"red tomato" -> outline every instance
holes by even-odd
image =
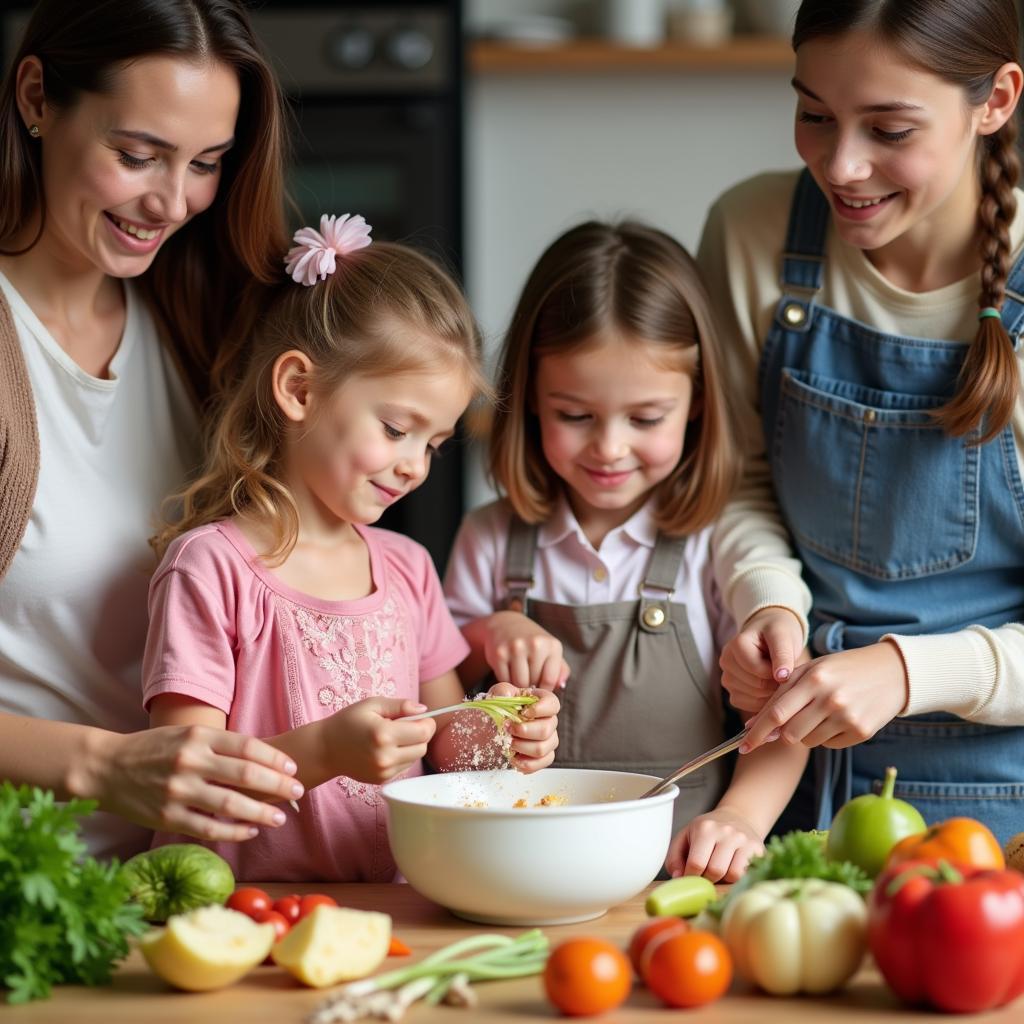
[[[267,893],[261,889],[253,887],[244,887],[236,890],[228,898],[225,904],[227,908],[240,912],[250,917],[254,917],[257,912],[271,909],[271,900]]]
[[[680,918],[671,916],[655,918],[637,929],[633,934],[628,947],[628,954],[637,976],[642,978],[642,971],[641,964],[642,956],[648,945],[655,936],[664,932],[681,933],[689,930],[689,924]]]
[[[290,925],[299,919],[300,915],[301,897],[295,894],[275,899],[272,905],[272,910],[282,915]]]
[[[290,924],[286,918],[280,913],[271,909],[266,909],[257,912],[252,915],[252,919],[258,923],[269,923],[273,925],[275,930],[275,942],[279,941],[287,934],[290,929]]]
[[[626,957],[617,947],[606,941],[589,938],[573,938],[563,942],[551,953],[543,973],[543,980],[549,1000],[566,1015],[583,1016],[600,1013],[618,1007],[629,994],[632,983],[630,964]]]
[[[313,911],[316,907],[322,905],[338,907],[337,901],[325,894],[312,894],[302,896],[300,902],[300,906],[298,918],[300,920],[304,918]]]
[[[708,932],[689,930],[684,933],[664,932],[649,943],[642,959],[642,973],[647,986],[668,1005],[675,1007],[694,1007],[706,1004],[722,996],[728,990],[732,977],[732,960],[727,948],[718,937]]]

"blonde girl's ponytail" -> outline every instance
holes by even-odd
[[[978,444],[990,440],[1005,428],[1010,421],[1019,391],[1019,370],[1012,340],[998,313],[1003,304],[1011,254],[1010,229],[1017,207],[1014,189],[1021,165],[1016,151],[1017,123],[1012,117],[999,131],[983,139],[980,166],[981,200],[979,208],[982,257],[979,324],[976,337],[969,347],[961,372],[957,392],[951,401],[936,411],[935,417],[952,436],[961,436],[983,426]]]

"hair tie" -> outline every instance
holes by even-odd
[[[985,307],[979,310],[978,319],[980,321],[986,318],[992,318],[1001,319],[1001,312],[995,307],[989,306],[991,307]]]
[[[308,287],[314,285],[318,279],[323,280],[336,269],[336,257],[343,257],[371,244],[370,227],[361,215],[339,215],[321,215],[319,232],[311,227],[304,227],[295,232],[292,240],[296,243],[285,256],[286,271],[294,281]]]

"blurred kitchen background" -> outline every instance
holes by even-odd
[[[651,221],[695,248],[707,207],[727,186],[761,170],[793,166],[790,30],[797,0],[361,0],[264,0],[250,4],[258,32],[273,57],[296,113],[299,130],[291,185],[308,224],[324,212],[361,212],[374,227],[375,237],[402,240],[433,252],[463,279],[493,355],[529,266],[557,233],[583,218],[636,216]],[[456,441],[434,467],[425,486],[390,512],[382,523],[424,542],[441,568],[463,511],[491,497],[472,444]],[[2,0],[0,22],[5,67],[32,2]]]

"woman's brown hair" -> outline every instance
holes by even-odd
[[[455,282],[428,257],[397,243],[377,243],[340,258],[334,274],[308,288],[286,279],[275,290],[267,312],[256,328],[244,371],[220,405],[202,473],[188,489],[171,499],[168,506],[181,512],[151,542],[160,557],[174,538],[189,530],[236,514],[254,516],[270,528],[275,544],[265,557],[271,562],[283,560],[294,546],[298,530],[298,510],[288,489],[279,478],[288,422],[274,399],[272,384],[273,369],[278,357],[291,350],[302,351],[314,366],[308,384],[313,395],[328,396],[351,379],[422,372],[451,374],[453,383],[466,382],[473,393],[487,393],[482,371],[480,335],[468,305]]]
[[[990,96],[998,70],[1008,63],[1019,63],[1019,19],[1015,0],[804,0],[797,14],[792,42],[794,51],[810,39],[839,36],[853,29],[867,30],[905,55],[910,63],[963,89],[967,104],[978,107]],[[979,444],[994,437],[1009,424],[1018,395],[1019,375],[1013,343],[1000,318],[982,317],[974,340],[968,349],[954,397],[935,412],[935,417],[952,436],[962,436],[980,428]],[[978,139],[978,167],[981,195],[978,217],[981,239],[981,286],[978,307],[1002,309],[1010,266],[1010,227],[1016,212],[1015,186],[1021,168],[1016,149],[1018,126],[1016,113],[996,132]]]
[[[544,459],[537,416],[532,412],[537,362],[542,355],[590,345],[600,332],[613,328],[627,341],[662,346],[673,365],[693,365],[694,399],[700,412],[687,426],[682,458],[673,473],[655,488],[654,516],[659,528],[671,535],[692,534],[718,517],[736,482],[739,466],[733,428],[724,397],[718,343],[708,298],[695,263],[679,243],[661,231],[636,222],[613,224],[587,222],[564,233],[543,253],[524,286],[502,349],[498,400],[490,440],[490,473],[495,484],[506,494],[516,513],[527,522],[538,523],[550,516],[563,484]]]
[[[109,92],[119,71],[128,61],[163,54],[195,62],[220,61],[238,74],[241,96],[233,148],[224,156],[222,177],[213,206],[168,238],[139,282],[169,342],[180,359],[194,392],[201,399],[223,388],[237,374],[239,356],[257,311],[259,290],[280,277],[280,260],[287,243],[283,206],[285,142],[283,106],[277,81],[254,36],[241,0],[38,0],[0,92],[0,251],[13,255],[9,245],[38,217],[40,234],[46,218],[46,198],[43,192],[40,143],[29,136],[19,116],[15,93],[16,68],[31,54],[41,60],[46,103],[60,112],[72,109],[83,93]]]

